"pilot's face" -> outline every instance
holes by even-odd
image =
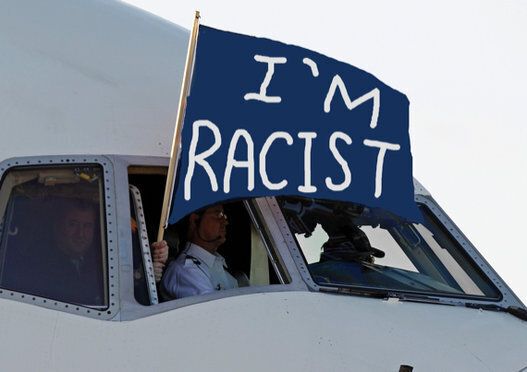
[[[74,208],[64,213],[56,230],[56,238],[62,250],[66,253],[73,256],[80,256],[84,254],[92,244],[94,236],[96,215],[94,209],[82,209]]]
[[[223,205],[217,205],[206,210],[201,217],[201,219],[195,214],[194,222],[196,225],[196,242],[205,248],[212,247],[216,249],[217,248],[226,241],[226,237],[228,221],[223,209]]]

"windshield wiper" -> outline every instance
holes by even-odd
[[[465,306],[468,308],[479,309],[491,311],[497,311],[506,312],[522,320],[527,321],[527,309],[516,306],[511,306],[505,307],[494,304],[472,303],[450,303],[442,301],[438,298],[425,295],[412,294],[402,293],[385,290],[357,288],[341,286],[339,287],[321,287],[318,289],[322,292],[326,292],[339,294],[354,295],[383,299],[387,300],[392,298],[400,301],[417,302],[422,303]]]
[[[445,303],[441,301],[437,298],[425,295],[410,294],[402,293],[392,293],[392,294],[391,298],[395,298],[399,300],[400,301],[417,302],[422,303],[430,303],[448,305],[450,304],[446,303]]]
[[[479,309],[493,311],[497,311],[506,312],[522,320],[527,321],[527,309],[521,307],[515,306],[510,306],[506,307],[498,305],[492,304],[468,303],[464,305],[469,308]]]
[[[331,287],[325,286],[327,287],[320,287],[318,291],[323,292],[340,294],[351,295],[356,295],[376,298],[385,299],[389,297],[389,292],[385,290],[381,290],[361,288],[356,288],[344,286],[339,286]]]
[[[388,290],[376,289],[356,288],[344,286],[338,287],[320,287],[320,292],[327,292],[339,294],[354,295],[358,295],[368,297],[378,298],[387,300],[390,299],[396,299],[400,301],[441,304],[449,304],[441,302],[438,298],[432,297],[425,295],[409,294],[405,294]]]

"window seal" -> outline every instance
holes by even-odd
[[[269,240],[269,234],[264,231],[265,228],[260,221],[258,217],[258,213],[256,209],[254,204],[249,200],[243,200],[243,203],[250,217],[252,223],[259,233],[266,250],[269,261],[271,262],[272,268],[275,272],[281,284],[289,284],[286,282],[290,282],[290,279],[284,264],[280,256],[272,246],[271,242]]]

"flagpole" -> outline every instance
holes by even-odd
[[[187,55],[183,79],[183,84],[181,89],[176,124],[173,138],[170,161],[168,171],[164,195],[160,221],[158,230],[157,241],[161,241],[164,235],[164,231],[168,224],[168,216],[174,187],[175,177],[175,173],[179,159],[179,150],[181,139],[182,124],[185,112],[190,83],[191,71],[194,61],[195,52],[198,35],[199,26],[200,12],[196,10],[193,27],[190,37],[188,46]]]

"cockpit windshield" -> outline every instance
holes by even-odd
[[[313,280],[320,286],[355,288],[377,291],[397,291],[459,297],[482,297],[497,300],[500,296],[498,291],[473,262],[459,245],[436,219],[426,206],[418,205],[424,217],[424,224],[409,223],[381,209],[364,207],[356,204],[342,202],[292,197],[282,197],[278,199],[281,209],[306,261]]]

